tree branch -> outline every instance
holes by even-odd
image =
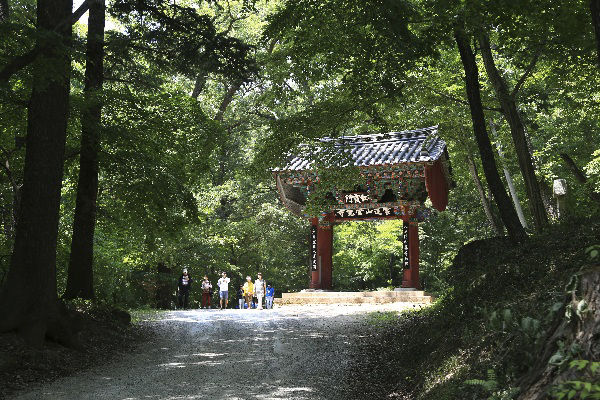
[[[214,120],[222,122],[224,117],[224,114],[227,108],[232,101],[235,94],[241,87],[243,83],[243,80],[239,80],[230,86],[221,103],[217,113],[214,118]]]
[[[534,55],[530,63],[525,70],[523,74],[513,89],[511,93],[511,97],[515,98],[518,92],[526,80],[532,72],[540,56],[545,45],[545,42],[540,45],[540,46]]]
[[[42,49],[38,46],[35,47],[23,54],[15,57],[4,66],[0,71],[0,83],[5,83],[16,73],[26,67],[34,61],[40,53]],[[58,32],[66,26],[70,24],[71,25],[77,22],[95,0],[85,0],[77,10],[70,16],[57,25],[51,32]]]
[[[205,73],[201,72],[202,73],[199,73],[196,79],[195,83],[191,96],[195,99],[199,98],[198,97],[202,92],[204,88],[206,83],[207,77]]]
[[[272,114],[265,113],[260,111],[261,110],[255,110],[251,112],[253,114],[268,120],[276,121],[278,118],[275,113],[269,110]]]
[[[575,177],[578,182],[584,185],[586,185],[588,179],[585,175],[583,171],[579,168],[571,157],[566,153],[559,153],[560,156],[571,171]],[[589,197],[593,200],[600,203],[600,193],[590,190]]]
[[[427,85],[422,83],[418,83],[423,87],[427,89],[434,94],[448,99],[460,104],[464,105],[469,106],[468,101],[462,99],[447,93],[442,92]],[[482,108],[487,111],[502,112],[502,108],[491,107],[483,105]]]

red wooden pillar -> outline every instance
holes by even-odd
[[[319,261],[318,244],[318,218],[312,218],[311,221],[310,249],[310,283],[309,287],[312,289],[321,289],[320,265]]]
[[[317,236],[318,240],[318,254],[321,272],[321,289],[331,290],[332,286],[332,264],[333,242],[333,225],[324,225],[319,227]]]
[[[409,269],[404,270],[402,287],[420,289],[419,274],[419,247],[418,224],[415,222],[410,222],[408,230],[408,241]]]
[[[311,243],[311,279],[310,288],[315,289],[332,289],[332,270],[333,236],[333,226],[331,223],[333,219],[333,215],[328,215],[320,225],[315,217],[311,221],[313,230],[316,226],[316,254],[314,253],[313,244]],[[316,255],[316,260],[312,258]],[[314,263],[316,261],[316,269]]]

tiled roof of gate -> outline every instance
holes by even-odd
[[[348,147],[356,166],[362,167],[366,166],[385,165],[404,163],[430,162],[439,159],[442,155],[446,146],[445,142],[438,136],[438,126],[406,131],[336,138],[322,138],[318,140],[323,143],[329,143],[333,142],[336,147]],[[300,171],[310,169],[312,161],[301,156],[293,156],[285,167],[277,170],[282,171]],[[315,151],[319,152],[318,147]]]

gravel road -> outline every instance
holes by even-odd
[[[345,381],[345,372],[353,355],[350,350],[352,341],[360,340],[360,336],[369,333],[364,319],[368,312],[406,309],[414,305],[405,303],[381,305],[282,306],[271,310],[194,310],[170,312],[162,315],[160,320],[144,321],[155,333],[150,341],[133,353],[124,355],[117,360],[70,377],[64,378],[16,397],[18,399],[255,399],[349,399],[358,393],[349,393]]]

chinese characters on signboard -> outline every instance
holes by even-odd
[[[347,204],[355,204],[366,203],[370,202],[370,199],[368,195],[363,193],[351,193],[349,194],[345,194],[344,197],[344,202]]]
[[[409,258],[409,223],[407,222],[403,222],[403,268],[406,269],[410,269]]]
[[[338,209],[334,210],[335,216],[338,218],[360,218],[379,217],[392,216],[396,215],[393,208],[389,207],[380,207],[378,208],[368,208],[346,209]]]
[[[317,271],[318,269],[317,256],[317,229],[316,225],[311,227],[310,240],[310,266],[312,271]]]

